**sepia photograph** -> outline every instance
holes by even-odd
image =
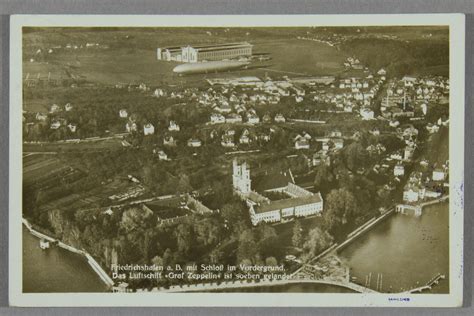
[[[155,24],[137,23],[129,17],[114,16],[131,23],[87,23],[66,22],[70,17],[51,17],[37,21],[25,16],[12,28],[21,51],[15,85],[16,110],[12,110],[19,138],[15,139],[18,180],[14,225],[18,294],[103,294],[110,302],[121,297],[155,299],[174,292],[176,305],[193,293],[207,294],[200,304],[214,305],[224,293],[251,295],[256,302],[248,305],[272,304],[258,298],[266,293],[277,294],[313,294],[288,305],[326,305],[324,300],[311,303],[312,298],[331,293],[336,300],[351,297],[344,305],[409,306],[439,300],[438,304],[462,304],[462,246],[463,123],[464,99],[463,60],[457,73],[452,60],[456,43],[463,52],[463,43],[453,40],[453,20],[464,23],[459,15],[446,15],[446,20],[427,15],[428,21],[399,18],[397,23],[386,24],[355,16],[352,24],[322,23],[309,17],[291,25],[278,25],[278,18],[257,24],[258,16],[246,17],[250,23],[207,23],[203,17],[194,26],[179,17]]]

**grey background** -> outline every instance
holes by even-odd
[[[472,77],[473,63],[474,0],[346,0],[233,0],[220,1],[210,0],[99,0],[92,1],[82,0],[44,0],[40,1],[28,0],[0,0],[0,28],[1,32],[0,47],[1,96],[0,115],[0,315],[190,315],[285,315],[289,314],[308,315],[322,314],[339,315],[474,315],[472,289],[473,285],[472,270],[473,257],[472,236],[473,219],[472,212],[473,198],[472,194],[474,173],[472,166],[474,136],[473,129],[472,92],[474,88]],[[465,228],[464,237],[465,241],[464,260],[464,307],[455,309],[407,308],[403,309],[371,308],[205,308],[16,308],[8,308],[8,133],[9,103],[8,86],[9,70],[9,14],[15,14],[337,14],[373,13],[466,13],[466,113],[465,150]]]

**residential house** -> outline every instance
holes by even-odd
[[[165,94],[164,90],[160,89],[155,89],[154,93],[153,94],[154,97],[161,97],[165,95]]]
[[[435,181],[444,181],[445,179],[445,174],[444,169],[440,168],[435,168],[432,173],[432,180]]]
[[[175,146],[177,145],[176,140],[172,137],[174,136],[168,135],[164,137],[163,144],[166,146]]]
[[[226,102],[221,104],[215,108],[215,110],[221,113],[230,113],[232,111],[232,107]]]
[[[352,113],[353,109],[353,106],[351,104],[348,104],[344,105],[344,112],[351,113]]]
[[[52,122],[50,126],[51,129],[57,129],[61,126],[61,122],[57,120],[56,120],[52,121]]]
[[[393,127],[398,127],[400,124],[400,122],[396,120],[390,120],[389,123],[390,126]]]
[[[394,176],[403,176],[404,174],[404,166],[400,164],[396,164],[398,165],[395,165],[394,170],[393,172]]]
[[[266,114],[262,117],[262,122],[265,123],[270,123],[272,121],[271,117],[268,113]]]
[[[403,196],[403,201],[411,203],[417,202],[420,198],[420,190],[421,190],[419,186],[411,184],[407,184],[404,189]]]
[[[128,117],[128,113],[126,109],[121,109],[119,112],[119,117],[122,118],[126,118]]]
[[[69,123],[67,126],[70,131],[70,132],[75,133],[77,128],[77,125],[72,123]]]
[[[144,128],[144,134],[145,136],[149,135],[153,135],[155,131],[155,130],[154,126],[150,123],[146,123],[148,124],[145,124],[143,128]]]
[[[426,127],[426,128],[429,132],[431,134],[437,133],[438,132],[440,127],[438,125],[434,124],[428,123]]]
[[[404,152],[404,160],[410,160],[412,159],[415,148],[412,146],[406,146]]]
[[[239,143],[242,144],[249,144],[250,142],[250,134],[249,130],[245,129],[244,129],[239,139]]]
[[[45,121],[47,118],[47,114],[42,113],[38,112],[37,114],[36,112],[36,120],[41,121]]]
[[[247,120],[249,124],[258,124],[260,121],[259,117],[254,113],[248,113],[247,116]]]
[[[174,121],[170,121],[168,129],[170,131],[180,131],[180,126]]]
[[[157,155],[160,161],[166,161],[171,160],[167,157],[169,156],[162,150],[153,149],[153,154]]]
[[[386,71],[384,68],[381,68],[381,69],[377,71],[377,74],[381,76],[385,76],[387,72]]]
[[[308,140],[303,137],[299,138],[295,141],[295,149],[308,149],[310,148],[310,144]]]
[[[50,110],[49,112],[51,113],[55,113],[59,111],[60,111],[60,107],[56,104],[52,104],[54,105],[51,105]]]
[[[334,130],[330,131],[329,135],[327,136],[332,137],[342,137],[342,133],[341,131],[336,129],[337,130]]]
[[[210,120],[211,124],[218,124],[225,123],[226,121],[225,117],[221,114],[217,113],[213,113],[212,115],[211,113]]]
[[[190,147],[201,147],[202,144],[200,140],[195,138],[192,138],[187,141],[187,146]]]
[[[224,147],[228,147],[226,148],[234,147],[235,145],[234,140],[234,136],[232,135],[224,134],[223,136],[222,134],[222,138],[221,145]]]
[[[333,144],[335,149],[337,150],[338,149],[342,149],[344,145],[344,140],[341,138],[336,138],[331,140]]]
[[[370,120],[374,119],[374,112],[371,110],[367,108],[361,108],[360,110],[360,114],[363,120]]]
[[[369,133],[375,136],[379,136],[380,134],[380,130],[377,128],[375,127],[369,131]]]
[[[230,113],[225,119],[225,122],[228,123],[242,123],[242,116],[238,114],[234,113]]]
[[[318,153],[313,154],[312,161],[312,165],[314,166],[318,166],[323,164],[329,166],[330,166],[331,162],[330,156],[328,155],[323,151],[316,152]]]
[[[130,133],[131,132],[136,132],[137,130],[137,124],[134,122],[130,121],[126,123],[126,131]]]
[[[274,119],[275,122],[280,123],[284,123],[286,121],[285,117],[281,114],[277,114]]]

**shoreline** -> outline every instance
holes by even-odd
[[[371,219],[364,223],[347,235],[346,239],[340,243],[335,243],[320,253],[310,260],[308,264],[314,264],[323,258],[329,255],[338,253],[338,251],[347,246],[357,239],[361,236],[370,231],[378,224],[392,215],[396,213],[396,206],[392,206],[384,213],[377,217]],[[436,199],[420,203],[417,204],[423,209],[428,206],[446,202],[449,198],[449,193]],[[291,274],[291,276],[295,276],[302,271],[305,265],[302,265],[301,267]]]
[[[201,292],[218,291],[228,289],[233,289],[254,287],[275,286],[290,284],[323,284],[337,286],[355,291],[359,293],[376,293],[376,291],[364,287],[355,283],[324,279],[319,280],[305,279],[287,279],[285,280],[277,280],[249,281],[243,280],[239,281],[215,282],[195,284],[173,285],[168,288],[160,287],[155,287],[150,290],[146,289],[137,289],[135,293],[154,292],[172,292]],[[79,250],[56,239],[40,232],[34,229],[30,223],[24,218],[22,218],[23,225],[28,229],[29,233],[39,239],[44,239],[54,243],[58,246],[64,249],[82,256],[86,259],[89,265],[110,290],[115,283],[110,277],[90,254],[82,250]],[[388,211],[378,217],[371,219],[357,228],[348,235],[348,238],[339,244],[334,244],[309,261],[313,263],[328,255],[335,253],[355,240],[360,236],[369,231],[375,226],[391,215],[395,213],[395,208],[390,208]],[[433,200],[418,204],[421,208],[440,203],[445,203],[449,198],[449,195]],[[304,266],[299,269],[290,275],[295,276]]]
[[[150,290],[146,289],[137,289],[136,293],[151,293],[155,292],[166,293],[173,293],[182,292],[186,293],[197,292],[203,292],[216,291],[228,289],[233,289],[257,287],[286,285],[289,284],[315,284],[330,285],[352,290],[356,293],[379,293],[374,290],[363,287],[351,282],[347,283],[339,281],[325,280],[318,280],[291,279],[287,280],[265,280],[257,282],[255,281],[248,282],[243,280],[237,281],[231,281],[218,283],[216,282],[171,286],[167,289],[162,287],[155,287]]]
[[[22,224],[28,229],[29,233],[39,239],[44,239],[50,242],[55,243],[59,247],[76,254],[80,255],[85,258],[87,262],[92,269],[106,285],[109,289],[113,286],[114,282],[110,277],[94,258],[88,253],[82,250],[79,250],[56,239],[35,230],[29,222],[24,218],[22,218]]]

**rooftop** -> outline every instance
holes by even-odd
[[[173,218],[187,215],[191,213],[190,211],[181,207],[181,203],[185,201],[185,199],[180,197],[175,197],[173,198],[151,202],[145,204],[150,210],[162,220],[165,219]]]
[[[246,42],[241,42],[237,43],[218,44],[208,45],[204,45],[190,46],[197,50],[202,51],[222,50],[236,48],[254,46]]]
[[[256,213],[263,213],[293,207],[310,204],[322,202],[322,198],[320,192],[312,195],[308,196],[286,199],[275,201],[268,203],[258,205],[254,208]]]
[[[293,182],[289,173],[289,171],[284,171],[286,172],[264,174],[260,176],[259,175],[256,179],[252,179],[252,185],[258,193],[259,192],[287,186],[289,182]]]

